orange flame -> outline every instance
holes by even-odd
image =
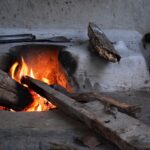
[[[50,85],[55,84],[59,85],[65,88],[66,88],[67,91],[71,92],[72,90],[71,86],[69,84],[68,80],[67,75],[64,71],[58,59],[58,54],[59,54],[57,50],[53,50],[48,52],[42,53],[33,57],[32,57],[26,62],[25,58],[21,57],[21,62],[16,62],[11,66],[10,71],[10,76],[15,80],[20,83],[22,77],[25,76],[29,76],[33,78],[37,79],[46,83]],[[30,90],[30,92],[34,101],[33,102],[31,105],[24,109],[24,111],[46,111],[50,109],[57,108],[53,104],[49,102],[44,98],[42,97],[32,90]],[[26,86],[28,85],[23,85]]]

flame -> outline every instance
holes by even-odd
[[[15,80],[21,84],[21,78],[24,76],[29,76],[35,79],[37,79],[46,83],[50,85],[55,84],[59,85],[65,88],[66,88],[67,91],[71,92],[72,90],[71,86],[69,84],[68,80],[67,75],[63,69],[58,59],[58,54],[60,53],[56,50],[52,50],[52,51],[41,53],[33,57],[33,56],[29,59],[21,57],[21,61],[18,61],[13,64],[10,69],[10,76]],[[56,106],[49,102],[44,98],[37,94],[37,93],[30,89],[30,92],[34,101],[33,102],[30,106],[28,106],[22,111],[46,111],[50,109],[56,108]],[[27,88],[27,85],[23,85],[26,86]]]
[[[14,75],[15,73],[15,71],[18,65],[19,65],[18,62],[15,62],[11,68],[10,71],[12,75],[12,77],[11,75],[12,79],[15,79]]]

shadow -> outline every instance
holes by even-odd
[[[89,42],[89,40],[85,40],[84,43],[82,40],[82,44],[81,44],[75,49],[78,49],[78,53],[75,54],[79,57],[79,70],[77,70],[78,76],[78,81],[80,85],[80,90],[85,92],[92,91],[97,89],[98,90],[100,89],[100,85],[99,81],[101,80],[101,76],[105,75],[103,73],[103,72],[111,62],[109,62],[100,56],[99,55],[98,53],[94,51]],[[93,82],[93,78],[97,79],[97,80],[94,84]]]
[[[149,33],[144,35],[143,36],[141,39],[141,43],[140,41],[139,46],[144,57],[147,65],[147,68],[150,74],[150,34]],[[147,36],[148,34],[148,38]]]

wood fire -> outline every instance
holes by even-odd
[[[60,63],[58,59],[59,53],[59,51],[57,50],[52,50],[50,51],[46,51],[36,54],[36,56],[31,55],[29,59],[29,57],[24,57],[26,58],[21,57],[21,59],[13,64],[10,69],[10,73],[9,73],[12,78],[21,84],[21,78],[24,76],[29,76],[35,79],[37,79],[46,83],[50,85],[59,85],[63,87],[68,91],[72,91],[72,89],[70,85],[69,84],[67,75]],[[30,92],[34,101],[33,102],[32,104],[26,107],[23,111],[46,111],[50,109],[56,108],[56,106],[49,102],[44,98],[37,94],[37,93],[30,89]],[[24,84],[24,86],[25,86],[27,87],[28,86]]]

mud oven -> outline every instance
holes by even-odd
[[[15,37],[4,37],[0,36],[0,115],[0,149],[10,149],[14,150],[27,149],[35,149],[39,150],[52,149],[63,149],[61,150],[71,149],[85,150],[92,149],[100,150],[119,149],[149,149],[150,147],[150,136],[149,95],[150,80],[149,73],[149,59],[148,52],[143,48],[142,41],[142,34],[139,32],[146,32],[146,21],[140,27],[136,15],[130,16],[123,21],[118,26],[119,18],[118,13],[114,8],[114,4],[123,9],[123,5],[131,4],[137,13],[140,11],[143,16],[147,16],[142,9],[148,11],[145,3],[150,3],[147,1],[139,1],[135,4],[129,1],[120,3],[119,1],[114,2],[110,0],[109,2],[92,0],[85,4],[86,8],[83,9],[79,4],[84,2],[72,1],[50,1],[44,2],[40,7],[40,0],[38,2],[32,1],[26,1],[20,2],[15,0],[17,8],[13,11],[14,3],[7,1],[2,1],[1,10],[4,11],[0,16],[3,21],[0,25],[0,34],[4,36],[9,35],[24,34],[22,39]],[[87,27],[89,21],[97,22],[113,45],[121,57],[120,63],[113,63],[104,59],[92,51],[87,33]],[[127,106],[135,106],[133,111],[140,106],[142,111],[138,113],[136,120],[131,114],[125,114],[132,110],[127,109],[126,112],[120,110],[120,102],[123,109]],[[36,16],[33,20],[29,17],[26,25],[20,17],[20,15],[25,17],[24,10],[25,8],[30,11],[32,16]],[[111,105],[117,99],[119,99],[119,109],[111,111],[109,109],[111,100]],[[25,76],[41,81],[40,83],[32,82],[40,87],[35,87],[31,84],[27,83]],[[82,19],[74,16],[74,14],[79,15],[76,10],[72,11],[70,8],[82,10],[85,17]],[[100,13],[105,13],[109,21],[106,21],[103,16],[96,17],[96,9]],[[7,18],[8,13],[4,8],[9,8],[15,15]],[[50,8],[51,12],[44,10],[41,14],[36,12],[40,8]],[[109,8],[113,12],[113,16],[109,11],[99,9],[99,7]],[[52,16],[50,23],[41,16]],[[92,9],[91,18],[86,13],[88,8]],[[96,99],[102,99],[102,104],[97,103]],[[24,38],[25,35],[32,37],[32,40]],[[65,14],[56,15],[58,10]],[[10,17],[14,17],[15,23],[11,21]],[[129,12],[133,9],[129,8],[124,12]],[[59,101],[59,105],[55,104],[55,99]],[[71,100],[77,98],[78,101],[74,102]],[[125,16],[121,10],[120,16]],[[76,28],[73,22],[81,22],[76,24]],[[70,16],[68,13],[67,7],[70,11]],[[38,23],[35,27],[33,23]],[[47,84],[43,86],[43,81]],[[66,17],[62,19],[62,15]],[[106,98],[108,102],[104,102]],[[36,17],[40,18],[37,21]]]

